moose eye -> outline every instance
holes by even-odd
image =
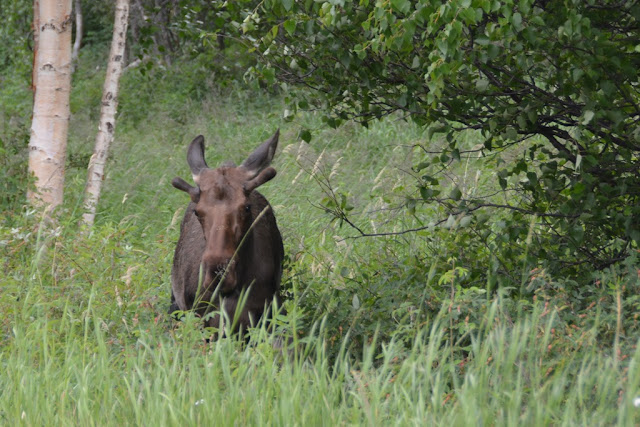
[[[245,212],[249,213],[251,210],[251,205],[245,205]]]

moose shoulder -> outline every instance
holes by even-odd
[[[226,312],[230,320],[237,319],[236,328],[245,329],[259,319],[268,305],[274,298],[278,298],[284,252],[282,240],[272,209],[268,201],[255,189],[277,175],[275,169],[269,166],[275,153],[279,135],[278,130],[272,137],[260,145],[240,166],[226,164],[213,170],[207,166],[204,156],[204,139],[201,135],[192,140],[187,152],[187,162],[190,168],[196,185],[192,186],[180,178],[174,178],[172,186],[189,194],[191,199],[181,224],[180,235],[175,251],[171,276],[172,291],[170,312],[194,309],[201,317],[211,311],[221,309]],[[209,326],[220,327],[221,319],[219,314],[213,314],[207,322]],[[249,292],[241,312],[236,313],[242,291]]]

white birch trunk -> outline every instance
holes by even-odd
[[[96,209],[99,200],[106,162],[110,145],[113,140],[115,128],[115,116],[117,109],[117,100],[120,76],[123,68],[129,10],[129,0],[117,0],[115,14],[114,30],[103,92],[100,120],[94,151],[89,163],[87,183],[85,191],[83,222],[87,227],[91,227],[94,221]]]
[[[83,17],[82,13],[81,0],[74,0],[75,18],[75,23],[76,27],[75,32],[75,38],[72,51],[72,72],[75,72],[78,63],[79,51],[81,46],[83,35]]]
[[[35,176],[35,191],[28,189],[27,198],[31,204],[52,210],[63,201],[64,169],[70,112],[69,108],[71,52],[71,0],[36,0],[34,4],[34,17],[36,47],[34,61],[34,100],[29,151],[28,171]]]

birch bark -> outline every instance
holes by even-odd
[[[35,0],[34,5],[34,21],[36,46],[34,50],[34,70],[33,77],[34,97],[33,114],[29,147],[28,171],[35,177],[35,189],[27,189],[27,199],[31,204],[52,210],[63,201],[64,169],[70,111],[69,110],[71,51],[71,0]]]
[[[116,122],[115,118],[118,102],[117,98],[119,86],[119,81],[123,68],[130,0],[117,0],[115,14],[114,30],[103,92],[100,119],[94,150],[89,163],[87,183],[85,190],[83,223],[90,228],[94,222],[96,210],[100,195],[109,148],[113,140]]]

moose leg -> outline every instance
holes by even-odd
[[[177,303],[175,299],[175,297],[173,292],[172,290],[171,295],[170,306],[168,310],[168,314],[172,316],[174,312],[178,310],[180,310],[180,308]]]
[[[229,322],[235,325],[231,333],[233,333],[246,331],[247,327],[251,325],[251,322],[249,316],[243,312],[234,324],[234,316],[236,315],[235,308],[235,304],[227,304],[223,303],[225,312],[224,314],[218,311],[210,313],[205,326],[213,328],[216,330],[210,339],[215,340],[219,337],[223,337],[226,335],[225,328],[229,326]]]
[[[205,325],[215,328],[219,330],[229,325],[224,322],[229,322],[234,326],[232,332],[245,331],[251,326],[255,325],[260,316],[261,311],[251,310],[246,307],[241,312],[237,312],[238,299],[234,297],[230,298],[223,298],[221,306],[224,313],[218,312],[210,314]]]

